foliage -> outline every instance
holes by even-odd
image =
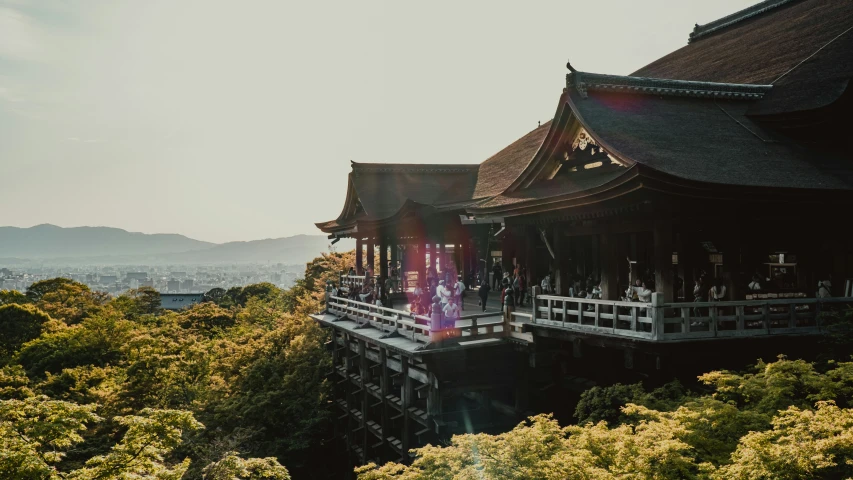
[[[95,407],[91,405],[79,405],[62,401],[50,400],[45,395],[21,400],[0,400],[0,478],[19,479],[57,478],[56,464],[65,456],[65,451],[73,445],[84,441],[80,433],[86,429],[86,424],[98,421],[101,419],[94,413]]]
[[[361,480],[442,478],[479,479],[563,478],[628,479],[640,478],[761,479],[850,478],[853,473],[853,409],[845,408],[853,392],[853,363],[833,363],[828,371],[819,372],[812,363],[780,357],[775,363],[759,362],[746,372],[715,371],[699,377],[712,391],[703,395],[690,394],[677,382],[647,393],[640,384],[593,389],[584,394],[577,416],[584,420],[579,426],[560,427],[550,416],[536,416],[501,435],[471,434],[454,436],[447,447],[428,446],[413,450],[415,458],[411,466],[391,463],[381,466],[371,464],[355,469]]]
[[[734,462],[721,468],[714,477],[718,479],[765,479],[846,478],[853,476],[853,410],[840,408],[832,402],[818,402],[816,410],[802,409],[792,406],[781,412],[774,418],[772,431],[751,432],[742,438],[738,447],[732,456]]]
[[[289,472],[273,457],[251,459],[247,460],[240,458],[238,452],[229,451],[218,461],[210,464],[204,470],[204,480],[290,480]]]
[[[44,324],[51,320],[47,314],[32,305],[27,304],[21,305],[13,303],[0,306],[0,357],[8,357],[14,354],[23,344],[40,336]]]
[[[102,307],[108,300],[108,294],[101,292],[91,291],[87,286],[77,282],[69,281],[56,284],[49,289],[43,288],[36,305],[54,318],[62,320],[68,324],[75,324],[101,311]]]
[[[88,287],[78,282],[69,279],[56,277],[58,278],[49,279],[36,282],[30,285],[27,290],[26,295],[32,302],[39,302],[45,294],[57,291],[64,286],[73,286],[88,290]]]
[[[0,306],[4,305],[13,304],[19,304],[23,305],[31,302],[29,297],[22,293],[15,290],[10,290],[2,289],[0,292]]]

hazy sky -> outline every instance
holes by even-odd
[[[247,240],[317,232],[312,223],[336,218],[343,204],[349,162],[478,163],[553,115],[564,81],[566,58],[579,70],[624,75],[685,44],[694,23],[705,23],[750,5],[756,0],[724,0],[468,1],[374,1],[56,0],[50,1],[0,0],[0,225],[29,226],[46,222],[63,226],[102,225],[149,233],[173,232],[208,241]]]

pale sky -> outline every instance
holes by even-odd
[[[566,59],[582,71],[625,75],[685,44],[694,23],[706,23],[757,2],[749,0],[444,1],[376,1],[58,0],[50,1],[0,0],[0,225],[110,226],[148,233],[179,233],[198,239],[219,242],[320,233],[312,223],[336,218],[342,208],[350,162],[443,163],[478,163],[553,116],[564,82]]]

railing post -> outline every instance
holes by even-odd
[[[531,296],[534,316],[535,316],[537,305],[537,298],[538,298],[541,287],[537,286],[533,286],[532,288],[531,286]]]
[[[709,309],[710,320],[709,321],[709,330],[713,332],[713,336],[717,337],[717,332],[718,328],[717,321],[718,310],[716,305],[712,305]]]
[[[744,306],[736,306],[736,315],[737,319],[736,324],[736,330],[740,331],[745,330],[744,312],[745,308]]]
[[[652,338],[655,340],[661,340],[664,336],[664,294],[656,292],[654,292],[651,299],[652,307],[651,309],[652,313]]]
[[[478,334],[478,319],[475,317],[471,319],[471,336],[474,336]],[[508,310],[506,317],[507,319],[511,316],[512,312]],[[508,326],[509,321],[505,319],[505,324]]]

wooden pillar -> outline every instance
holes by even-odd
[[[618,300],[620,296],[618,281],[618,263],[620,260],[618,257],[618,248],[616,234],[609,233],[598,234],[600,256],[601,272],[601,279],[602,299],[613,300]]]
[[[440,243],[438,249],[439,253],[437,258],[440,259],[438,263],[437,270],[440,266],[441,275],[439,276],[442,278],[446,278],[447,270],[447,258],[445,245],[445,241],[443,237],[440,237]]]
[[[390,245],[390,258],[391,264],[394,268],[398,268],[398,255],[399,247],[396,240],[393,240]],[[398,269],[399,272],[402,269]]]
[[[355,255],[356,253],[355,265],[356,273],[360,275],[363,274],[363,244],[361,238],[356,238],[356,250]]]
[[[368,438],[368,431],[366,424],[370,399],[369,394],[365,385],[369,380],[369,375],[368,360],[366,354],[366,344],[364,340],[358,340],[359,368],[360,373],[361,405],[361,418],[360,427],[362,427],[361,448],[366,461]]]
[[[654,248],[655,290],[657,292],[663,294],[665,303],[673,302],[673,277],[672,270],[673,235],[672,224],[670,220],[658,220],[654,221],[653,238]]]
[[[377,272],[377,276],[381,278],[387,278],[389,274],[388,263],[388,244],[386,239],[380,237],[379,242],[379,258],[380,268]]]
[[[380,381],[381,403],[381,426],[383,434],[382,442],[385,443],[386,439],[389,435],[389,430],[390,424],[389,419],[388,400],[387,398],[390,393],[390,380],[389,370],[387,367],[387,348],[380,348]]]
[[[401,398],[403,418],[403,423],[401,443],[402,447],[402,455],[404,462],[409,460],[408,452],[410,448],[410,421],[408,409],[411,405],[412,401],[413,389],[412,379],[409,375],[409,359],[401,354],[401,371],[403,378],[403,388],[401,394]]]
[[[367,250],[366,260],[368,266],[374,269],[374,275],[377,275],[379,272],[375,271],[374,256],[375,249],[374,238],[370,237],[367,241],[367,246],[366,244]]]
[[[417,254],[418,262],[417,266],[418,270],[418,282],[426,287],[427,269],[428,265],[426,260],[427,250],[427,246],[425,238],[421,238],[418,242],[418,252]]]
[[[555,287],[554,291],[556,295],[565,295],[568,290],[565,275],[566,271],[564,264],[566,254],[564,251],[565,242],[562,233],[563,231],[561,225],[555,225],[553,231],[553,240],[552,245],[555,255],[553,262],[553,274],[552,281]]]

